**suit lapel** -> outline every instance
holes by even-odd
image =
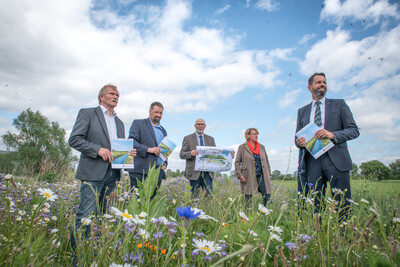
[[[116,116],[115,121],[117,130],[117,134],[118,138],[124,138],[124,129],[122,121],[117,117]]]
[[[111,142],[109,141],[110,139],[107,128],[106,123],[104,118],[104,114],[102,112],[102,108],[101,110],[100,106],[96,108],[96,115],[97,115],[103,130],[107,138],[108,142]]]
[[[150,133],[154,141],[156,147],[157,146],[158,146],[156,137],[154,131],[152,123],[151,124],[150,119],[146,119],[145,122],[146,120],[146,124],[148,128],[148,130]]]
[[[310,123],[310,119],[311,113],[312,101],[311,103],[307,105],[304,111],[305,115],[304,113],[305,119],[305,125],[303,125],[303,127],[308,124]]]
[[[327,129],[327,124],[329,121],[328,117],[331,112],[330,113],[331,107],[331,103],[330,99],[325,99],[325,112],[324,125],[325,127],[323,128]]]

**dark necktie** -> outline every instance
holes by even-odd
[[[321,102],[320,101],[316,101],[315,104],[316,104],[315,115],[314,121],[317,126],[320,127],[322,124],[321,114],[321,110],[320,106]]]
[[[203,136],[201,135],[199,135],[200,142],[200,146],[204,146]]]

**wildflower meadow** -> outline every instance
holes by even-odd
[[[274,189],[270,203],[264,208],[260,195],[254,196],[251,205],[246,210],[237,178],[219,178],[215,180],[213,194],[208,196],[202,193],[192,197],[188,182],[183,178],[166,179],[154,200],[149,199],[156,182],[157,170],[152,169],[147,180],[135,190],[130,192],[127,175],[122,178],[112,196],[108,200],[108,210],[106,214],[84,218],[82,227],[75,232],[77,246],[74,251],[68,240],[73,232],[75,214],[79,200],[80,182],[72,178],[59,180],[52,183],[40,182],[33,178],[14,177],[7,175],[0,175],[0,266],[216,266],[399,266],[400,260],[399,242],[400,228],[399,199],[400,183],[395,181],[375,182],[367,180],[352,181],[351,215],[347,221],[339,221],[338,214],[341,204],[336,202],[330,194],[323,200],[324,208],[320,213],[314,213],[314,194],[305,197],[297,193],[297,187],[294,181],[273,181]],[[338,189],[334,194],[343,194]]]

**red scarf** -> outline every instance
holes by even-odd
[[[253,154],[257,154],[258,156],[259,152],[260,146],[258,142],[256,140],[255,146],[254,148],[250,141],[247,141],[247,144],[249,148]]]

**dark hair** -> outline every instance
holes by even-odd
[[[313,74],[308,80],[308,85],[312,85],[313,81],[315,76],[320,75],[326,78],[325,73],[322,72],[318,73],[317,72]]]
[[[163,106],[160,102],[156,101],[152,103],[151,102],[150,109],[151,110],[153,110],[154,106],[157,106],[163,109],[165,108]]]
[[[101,97],[102,97],[106,94],[107,90],[107,88],[112,88],[110,89],[116,90],[118,91],[116,86],[111,84],[106,84],[108,85],[104,85],[100,90],[98,94],[98,100],[100,105],[101,101]]]

